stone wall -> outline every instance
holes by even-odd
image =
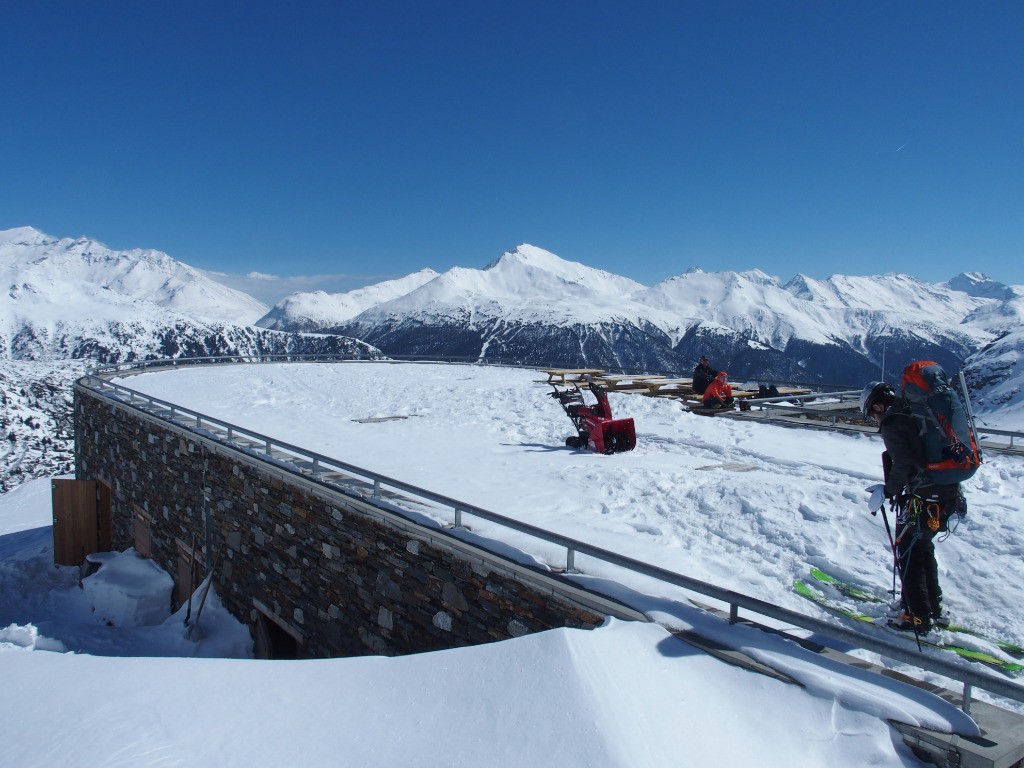
[[[394,655],[478,644],[556,627],[593,627],[603,622],[602,614],[551,590],[543,576],[535,579],[498,555],[467,555],[466,547],[444,531],[372,509],[370,505],[203,436],[102,397],[79,385],[75,392],[76,467],[78,479],[104,480],[111,488],[112,539],[117,551],[137,545],[179,581],[178,595],[188,595],[188,555],[194,545],[215,567],[216,592],[233,615],[255,628],[261,610],[300,643],[297,652],[302,658],[373,654]]]

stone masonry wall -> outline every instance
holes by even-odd
[[[229,611],[252,627],[257,617],[254,599],[271,611],[277,621],[301,636],[300,657],[323,657],[373,654],[396,655],[483,643],[555,627],[594,627],[603,617],[517,579],[498,562],[470,562],[437,543],[438,532],[425,529],[422,536],[367,515],[340,495],[307,486],[248,457],[75,387],[76,477],[105,481],[111,488],[113,547],[119,551],[135,545],[135,518],[146,520],[152,559],[178,579],[183,548],[209,540],[211,561],[216,560],[215,588]]]

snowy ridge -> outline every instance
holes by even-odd
[[[1016,430],[1024,430],[1024,330],[1018,325],[1017,330],[1007,333],[972,356],[965,367],[965,375],[973,392],[975,408],[982,424]]]
[[[367,310],[355,319],[355,323],[366,326],[408,317],[441,321],[448,320],[482,322],[500,319],[510,322],[537,322],[554,325],[579,323],[588,324],[637,315],[637,310],[629,305],[628,296],[644,287],[639,283],[607,272],[564,260],[545,250],[526,244],[504,254],[481,270],[458,267],[450,270],[415,290]]]
[[[0,493],[30,477],[67,472],[72,468],[72,382],[92,363],[117,363],[141,359],[235,355],[379,355],[379,351],[347,336],[300,334],[253,327],[250,323],[267,311],[265,306],[245,294],[228,288],[161,252],[152,250],[114,251],[90,239],[55,239],[28,226],[0,232],[0,276],[4,280],[0,297],[0,438]]]
[[[155,316],[158,309],[174,311],[185,317],[249,325],[265,313],[266,306],[247,295],[217,283],[191,267],[159,251],[137,249],[126,251],[115,251],[96,241],[86,238],[56,239],[29,227],[0,231],[0,283],[13,303],[4,301],[5,309],[0,319],[9,329],[15,323],[44,324],[57,317],[69,320],[123,319],[127,317]]]
[[[994,339],[1008,320],[999,295],[1015,296],[1014,290],[973,274],[942,284],[930,284],[907,275],[836,276],[820,281],[799,274],[785,285],[760,270],[708,273],[696,268],[649,288],[628,279],[562,259],[542,249],[524,243],[481,270],[456,267],[410,291],[370,307],[354,317],[339,316],[336,325],[319,315],[315,324],[364,339],[391,354],[441,354],[602,366],[657,366],[665,370],[689,370],[698,354],[710,353],[717,364],[735,374],[762,378],[849,383],[879,376],[882,357],[899,360],[929,357],[956,371],[974,350]],[[303,328],[302,319],[293,316],[292,324],[277,327]],[[970,292],[955,289],[956,284],[972,288]]]
[[[436,271],[427,268],[398,279],[387,281],[346,293],[330,294],[323,291],[294,293],[280,302],[255,324],[261,327],[276,330],[285,330],[303,332],[319,332],[335,327],[368,309],[389,300],[406,294],[439,276]]]

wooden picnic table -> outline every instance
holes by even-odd
[[[584,380],[587,375],[594,376],[599,376],[603,372],[602,369],[595,369],[581,368],[579,369],[540,369],[540,372],[546,374],[548,378],[546,383],[557,383],[564,384],[572,382],[576,382]]]
[[[669,388],[672,394],[679,394],[692,393],[692,378],[684,379],[663,379],[651,380],[643,382],[648,391],[647,394],[654,396],[660,396],[668,394],[670,392],[662,392],[662,389]]]
[[[605,375],[594,377],[596,383],[607,388],[610,391],[646,391],[646,384],[648,381],[665,379],[666,377],[662,375],[636,375],[616,374],[614,375]]]
[[[747,390],[733,389],[732,395],[734,399],[738,400],[742,399],[755,398],[759,396],[759,390]]]

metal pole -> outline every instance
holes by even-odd
[[[977,429],[972,405],[968,391],[963,371],[963,369],[961,369],[958,374],[959,381],[964,398],[965,405],[970,422],[972,431],[977,435]],[[1011,438],[1011,448],[1012,446],[1012,436]]]

